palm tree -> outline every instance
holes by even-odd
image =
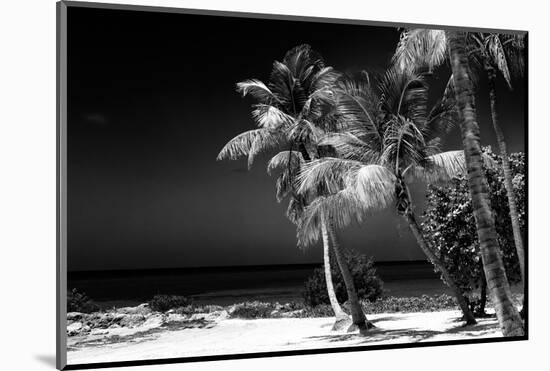
[[[270,174],[278,167],[283,169],[277,181],[277,199],[280,203],[286,194],[292,193],[291,200],[287,214],[292,220],[297,222],[301,216],[303,207],[305,207],[305,198],[299,196],[295,193],[294,184],[296,183],[290,180],[292,174],[298,174],[305,162],[300,152],[289,153],[282,151],[273,157],[268,164],[268,173]],[[323,216],[319,227],[322,234],[324,271],[328,297],[336,319],[332,329],[337,330],[341,329],[349,325],[349,317],[343,310],[338,302],[334,288],[331,266],[330,257],[332,235],[327,223],[327,219]],[[347,263],[344,261],[338,261],[339,267],[345,267],[342,269],[347,269]],[[334,244],[332,250],[335,251]]]
[[[464,297],[444,265],[430,245],[426,242],[413,210],[408,183],[416,178],[433,181],[449,178],[464,171],[464,156],[462,151],[440,152],[438,133],[445,132],[452,122],[454,116],[452,99],[441,100],[428,112],[428,86],[423,77],[410,71],[398,72],[397,68],[390,68],[382,78],[377,91],[371,84],[367,74],[358,79],[343,79],[337,92],[335,104],[344,118],[346,126],[343,132],[328,134],[320,144],[332,147],[337,155],[316,160],[304,165],[300,177],[300,192],[307,192],[312,188],[324,187],[328,192],[313,202],[307,209],[299,229],[299,239],[307,244],[318,239],[317,227],[319,215],[327,214],[339,227],[343,227],[353,220],[361,220],[363,214],[370,210],[387,207],[395,199],[397,212],[406,220],[421,249],[439,272],[455,296],[468,324],[477,323]]]
[[[330,125],[333,121],[330,113],[325,110],[326,102],[330,97],[331,92],[330,88],[339,74],[330,67],[325,66],[321,56],[308,45],[300,45],[287,52],[282,63],[275,60],[268,85],[258,80],[247,80],[237,84],[237,90],[244,95],[251,95],[257,102],[253,107],[252,115],[259,128],[242,133],[228,142],[220,152],[217,159],[236,159],[247,155],[249,169],[258,154],[273,149],[289,148],[274,156],[268,164],[268,173],[277,168],[283,168],[276,182],[277,190],[277,198],[279,202],[287,196],[290,198],[287,215],[292,222],[297,223],[308,201],[308,197],[295,193],[294,178],[303,164],[318,157],[319,151],[316,144],[323,131],[318,125]],[[329,257],[330,246],[327,222],[324,218],[319,229],[325,230],[327,238],[323,238],[325,271],[328,292],[331,304],[336,317],[335,328],[347,318],[337,301],[332,282]],[[360,328],[366,328],[366,318],[360,309],[352,311],[353,322]],[[348,271],[345,260],[337,259],[341,272]],[[353,307],[360,306],[357,302]]]
[[[488,186],[482,168],[479,128],[476,119],[475,101],[466,48],[466,34],[462,32],[445,32],[449,42],[451,67],[453,73],[454,87],[457,103],[459,109],[460,125],[468,170],[468,177],[474,215],[476,221],[481,254],[488,286],[491,292],[497,315],[504,336],[520,336],[524,334],[523,325],[518,312],[511,299],[511,292],[500,254],[494,222],[488,196]]]
[[[480,246],[480,251],[487,283],[494,303],[498,320],[504,336],[514,336],[523,335],[523,326],[518,312],[511,299],[511,292],[499,251],[493,217],[488,197],[488,186],[482,170],[482,156],[479,133],[479,127],[476,120],[475,99],[473,89],[473,85],[467,50],[467,34],[463,32],[436,30],[415,29],[403,33],[394,57],[394,62],[403,69],[410,70],[431,70],[448,59],[451,66],[452,74],[448,85],[454,93],[457,102],[460,126],[468,174],[468,180]]]
[[[502,165],[504,176],[504,183],[507,194],[514,240],[519,262],[522,280],[525,283],[524,268],[524,249],[515,197],[512,182],[512,175],[503,131],[498,123],[496,107],[496,94],[495,83],[498,71],[502,75],[510,89],[512,89],[511,77],[514,72],[521,75],[523,71],[523,37],[519,35],[487,34],[480,33],[472,33],[468,35],[470,41],[467,45],[470,58],[485,70],[488,80],[492,122],[502,161]]]

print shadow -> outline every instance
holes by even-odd
[[[55,368],[56,366],[56,356],[54,355],[35,355],[35,357],[34,358],[39,361],[45,365]]]

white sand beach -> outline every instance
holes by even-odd
[[[356,332],[332,331],[333,318],[307,318],[243,319],[229,319],[223,315],[213,318],[196,318],[177,322],[177,326],[162,326],[163,320],[153,318],[141,326],[133,328],[117,328],[100,331],[95,330],[85,335],[72,336],[68,338],[68,364],[74,364],[155,359],[277,351],[281,351],[392,344],[501,337],[496,318],[492,317],[479,319],[477,325],[464,327],[460,320],[461,312],[454,310],[420,313],[394,313],[371,315],[367,316],[377,326],[364,336]]]

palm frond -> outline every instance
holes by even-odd
[[[422,29],[411,29],[403,31],[402,33],[392,60],[393,64],[401,71],[426,71],[430,72],[436,67],[446,62],[447,44],[444,30]]]
[[[247,131],[238,135],[232,139],[225,145],[217,156],[217,160],[230,159],[235,160],[243,156],[248,156],[248,166],[250,168],[256,155],[262,151],[276,147],[285,141],[281,133],[264,128],[261,128]]]
[[[250,95],[258,101],[266,104],[270,104],[275,101],[278,101],[278,99],[273,93],[262,81],[254,79],[249,79],[236,84],[238,92],[242,94],[242,96]]]
[[[295,121],[293,125],[288,132],[288,135],[291,141],[297,142],[308,143],[317,143],[321,138],[324,134],[323,130],[310,121],[302,118]]]
[[[487,37],[486,42],[486,48],[492,60],[494,65],[496,65],[498,69],[504,78],[510,90],[512,87],[510,72],[509,70],[505,52],[499,36],[499,34],[492,34]]]
[[[420,75],[407,70],[401,71],[394,67],[390,67],[384,74],[379,84],[379,88],[382,94],[381,101],[383,110],[387,114],[397,116],[402,115],[413,121],[420,127],[424,125],[427,115],[428,87],[424,78]]]
[[[289,113],[294,113],[292,108],[292,93],[294,89],[296,79],[294,77],[292,73],[286,65],[278,61],[274,61],[268,85],[278,99],[279,102],[287,109]]]
[[[301,219],[306,206],[305,197],[295,194],[293,194],[289,201],[286,212],[286,215],[293,224],[298,225]]]
[[[322,121],[323,117],[323,112],[329,111],[334,103],[333,98],[334,94],[331,88],[326,86],[312,92],[311,92],[301,107],[301,111],[300,113],[302,117],[308,117],[314,120],[318,121]]]
[[[395,175],[384,166],[372,164],[362,166],[356,173],[355,188],[357,197],[361,202],[363,208],[368,209],[381,209],[385,208],[393,201],[395,194],[395,185],[396,179]]]
[[[384,144],[382,153],[380,157],[380,162],[396,173],[402,168],[406,168],[410,164],[418,163],[422,162],[425,156],[425,144],[424,135],[413,122],[401,116],[391,118],[387,123],[384,135]]]
[[[300,167],[304,162],[303,156],[300,152],[296,151],[281,151],[272,158],[269,162],[267,168],[267,172],[271,175],[273,171],[278,168],[291,169],[296,169]]]
[[[361,222],[364,211],[354,191],[349,189],[345,189],[329,196],[316,198],[312,203],[305,208],[298,223],[297,230],[297,234],[298,246],[304,249],[318,241],[320,237],[320,228],[323,221],[332,223],[335,227],[340,229],[350,225],[353,221]]]
[[[291,126],[294,121],[293,117],[285,113],[278,108],[272,105],[264,104],[258,104],[254,105],[254,109],[255,108],[252,112],[252,116],[255,121],[259,127],[266,128],[272,130],[274,130]]]
[[[314,91],[322,89],[329,87],[333,87],[338,80],[342,74],[332,68],[333,67],[328,66],[323,68],[316,73],[312,76],[309,83],[308,90]]]
[[[290,175],[287,171],[283,171],[278,177],[276,181],[276,196],[277,202],[280,202],[293,191],[293,186]]]
[[[346,75],[340,79],[336,90],[335,105],[336,112],[343,124],[346,131],[360,138],[371,137],[380,142],[381,135],[377,121],[377,117],[379,114],[379,98],[374,92],[371,86],[368,74],[363,74],[358,78],[352,78]]]
[[[428,183],[435,183],[449,180],[458,176],[465,175],[467,171],[463,149],[456,151],[449,151],[436,154],[426,157],[423,166],[419,165],[412,165],[405,172],[408,177],[412,177],[423,180]]]
[[[331,146],[335,151],[338,157],[345,159],[350,159],[359,161],[365,163],[370,163],[378,161],[379,153],[376,149],[371,148],[371,146],[349,132],[343,132],[341,133],[330,133],[323,137],[319,143],[319,145]]]
[[[426,139],[430,139],[447,134],[454,128],[458,126],[458,112],[454,97],[453,98],[441,99],[436,102],[429,113],[427,118],[425,127],[422,130]]]
[[[324,68],[324,61],[320,54],[313,50],[309,44],[301,44],[289,50],[285,55],[283,62],[289,69],[296,78],[303,82],[315,71]]]
[[[419,179],[431,184],[436,183],[445,182],[457,177],[464,176],[468,173],[463,149],[462,150],[449,151],[436,154],[426,157],[423,165],[412,165],[403,172],[409,181],[414,178]],[[491,156],[483,152],[482,155],[483,167],[492,169],[499,166]]]
[[[311,161],[303,165],[297,179],[298,188],[297,192],[301,194],[305,194],[321,187],[330,193],[334,193],[344,188],[347,179],[354,170],[356,171],[363,165],[359,161],[327,157],[320,159]]]
[[[524,76],[525,62],[526,57],[525,54],[525,34],[505,35],[500,35],[502,42],[505,51],[509,69],[512,76],[521,78]]]

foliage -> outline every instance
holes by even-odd
[[[245,302],[235,306],[234,310],[232,310],[231,317],[238,318],[248,319],[261,318],[269,318],[271,313],[275,310],[275,306],[271,303],[253,302]]]
[[[441,152],[440,139],[455,123],[457,118],[453,95],[448,95],[430,105],[428,81],[423,76],[412,70],[401,70],[396,66],[392,66],[381,76],[372,80],[366,72],[357,77],[342,77],[335,86],[334,104],[341,120],[340,130],[328,132],[319,143],[328,147],[335,153],[310,162],[301,167],[298,190],[300,194],[308,194],[322,188],[325,192],[307,207],[299,223],[298,238],[300,244],[306,246],[318,240],[320,236],[319,231],[320,215],[326,215],[337,229],[345,228],[353,220],[360,222],[363,216],[374,210],[384,208],[392,204],[403,204],[401,197],[408,192],[397,192],[407,183],[418,178],[430,181],[446,179],[465,171],[463,151]]]
[[[323,58],[306,43],[290,49],[285,55],[282,62],[274,61],[269,80],[265,83],[256,79],[250,79],[237,83],[237,91],[243,95],[251,97],[254,101],[252,108],[252,117],[257,128],[241,133],[227,143],[219,153],[217,160],[228,159],[234,160],[247,156],[249,169],[258,154],[277,149],[281,151],[268,163],[268,174],[276,169],[280,170],[276,182],[276,195],[279,202],[288,196],[289,202],[286,215],[293,223],[297,222],[307,202],[306,196],[296,194],[294,180],[302,164],[319,155],[322,150],[317,147],[318,140],[325,130],[336,125],[337,121],[326,103],[330,99],[332,86],[341,74],[325,64]]]
[[[91,313],[99,310],[99,307],[95,304],[93,302],[84,292],[80,292],[75,288],[68,292],[67,299],[67,312]]]
[[[199,305],[192,303],[178,308],[173,311],[177,314],[184,315],[190,315],[200,313],[210,313],[220,311],[224,309],[224,307],[219,305],[209,305],[211,304],[203,305]]]
[[[418,297],[390,297],[384,298],[373,303],[365,302],[363,304],[364,310],[370,313],[393,313],[397,312],[401,313],[422,312],[432,312],[451,309],[457,309],[457,306],[455,298],[446,294],[444,294],[431,296],[425,295]]]
[[[164,312],[169,310],[187,306],[191,304],[192,299],[183,296],[171,295],[155,295],[148,303],[151,310],[160,312]]]
[[[468,185],[466,177],[459,176],[443,186],[435,185],[430,185],[427,195],[427,204],[422,225],[427,241],[438,251],[440,256],[456,283],[463,292],[470,295],[478,288],[483,276],[476,226],[473,214]],[[484,169],[488,181],[491,206],[494,213],[497,234],[501,254],[509,281],[513,283],[520,280],[519,264],[514,242],[508,203],[500,157],[494,153],[487,147],[483,152],[495,161],[498,166]],[[518,207],[518,211],[522,233],[525,231],[525,158],[523,153],[514,153],[509,156],[513,178],[514,192]]]
[[[301,318],[324,317],[334,317],[334,312],[329,304],[320,304],[313,306],[304,303],[296,302],[292,302],[284,304],[254,301],[256,302],[246,302],[237,304],[228,309],[231,318],[244,318],[248,319],[261,318],[279,318],[284,317]],[[364,312],[373,314],[390,313],[436,312],[437,311],[458,309],[455,298],[445,294],[431,296],[425,295],[417,297],[381,297],[373,301],[366,299],[361,300],[361,305]],[[515,300],[519,303],[521,299]]]
[[[357,294],[360,299],[365,299],[370,301],[374,301],[381,297],[383,290],[383,283],[376,273],[372,258],[355,252],[350,250],[345,250],[344,254],[357,291]],[[323,304],[329,304],[324,268],[317,268],[305,283],[305,288],[303,294],[306,305],[313,307]],[[335,259],[331,259],[335,262],[331,266],[334,288],[338,301],[342,303],[347,301],[347,291],[340,271],[337,266]]]

